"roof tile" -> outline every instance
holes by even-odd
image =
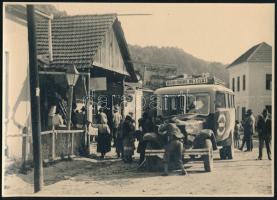
[[[243,54],[227,67],[228,68],[232,66],[237,65],[244,62],[272,62],[272,47],[266,43],[264,42],[262,42],[252,47]]]
[[[101,45],[106,33],[112,26],[116,18],[116,14],[106,14],[102,15],[87,15],[69,16],[57,18],[53,18],[51,26],[52,30],[52,40],[53,60],[52,64],[80,63],[90,64],[93,57],[96,54],[97,50]],[[48,20],[42,20],[37,22],[36,28],[37,32],[37,45],[38,55],[48,53]]]

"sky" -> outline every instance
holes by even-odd
[[[177,47],[196,57],[209,61],[221,62],[224,64],[229,64],[251,47],[261,42],[265,42],[272,46],[274,45],[274,4],[190,4],[186,3],[180,4],[166,3],[162,4],[138,3],[57,3],[53,5],[60,10],[64,10],[70,15],[94,14],[113,13],[119,13],[118,17],[122,25],[125,36],[128,43],[134,45],[147,46],[170,47]],[[152,14],[150,15],[120,16],[120,14]]]

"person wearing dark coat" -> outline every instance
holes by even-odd
[[[178,163],[179,167],[181,170],[181,175],[187,175],[187,173],[183,166],[183,142],[182,140],[184,137],[180,130],[176,125],[176,120],[177,119],[173,118],[169,120],[169,122],[164,125],[162,125],[159,129],[160,132],[166,132],[167,138],[167,143],[165,147],[164,162],[164,173],[161,175],[167,176],[168,174],[168,166],[170,159],[170,157],[173,153],[178,159]]]
[[[127,115],[124,121],[122,126],[123,140],[123,161],[129,163],[133,162],[132,161],[132,156],[134,153],[135,146],[134,145],[134,138],[135,126],[135,122],[132,118],[131,116]]]
[[[100,115],[98,118],[98,124],[93,125],[94,128],[98,128],[97,145],[97,152],[101,153],[101,155],[100,159],[104,159],[104,157],[106,153],[111,151],[111,132],[109,127],[108,124],[104,123],[102,123]]]
[[[244,135],[243,141],[242,143],[242,147],[241,145],[240,150],[243,150],[243,147],[246,142],[247,150],[245,151],[252,151],[253,147],[253,139],[252,139],[255,129],[255,117],[254,119],[253,113],[251,109],[250,108],[247,112],[247,115],[243,123]]]
[[[257,159],[258,160],[262,160],[262,153],[264,145],[265,142],[267,153],[268,159],[271,160],[271,136],[271,120],[269,116],[268,117],[268,113],[267,109],[264,109],[262,115],[261,114],[258,118],[257,127],[259,139],[259,155]]]
[[[144,112],[142,118],[138,120],[139,124],[139,127],[141,130],[138,135],[137,138],[139,142],[137,152],[141,154],[140,155],[139,166],[144,161],[145,157],[145,153],[146,145],[147,145],[145,141],[143,141],[143,137],[145,133],[152,132],[154,131],[154,123],[152,121],[151,117],[150,117],[148,112]]]
[[[121,118],[117,132],[116,139],[116,143],[115,145],[116,149],[117,157],[120,158],[120,157],[123,158],[123,126],[124,120]]]

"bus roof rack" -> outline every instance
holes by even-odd
[[[174,79],[171,78],[165,82],[165,86],[173,86],[190,85],[194,85],[209,84],[213,84],[226,86],[225,82],[220,79],[215,77],[216,76],[210,76],[210,75],[206,73],[206,74],[199,75],[195,75],[187,76],[188,75],[181,77],[179,76]]]

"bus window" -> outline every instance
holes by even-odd
[[[229,94],[229,95],[230,108],[233,108],[234,107],[232,99],[232,94]]]
[[[187,98],[186,113],[188,113],[194,111],[196,108],[196,102],[195,104],[196,100],[196,97],[193,95],[188,95]]]
[[[225,95],[226,104],[226,108],[229,108],[230,107],[229,94],[227,92]]]
[[[181,112],[181,113],[185,113],[185,103],[186,99],[184,95],[180,95],[182,96],[179,96],[179,102],[178,106],[179,104],[179,108]]]
[[[215,107],[218,108],[226,108],[225,94],[222,92],[217,92],[216,94]]]

